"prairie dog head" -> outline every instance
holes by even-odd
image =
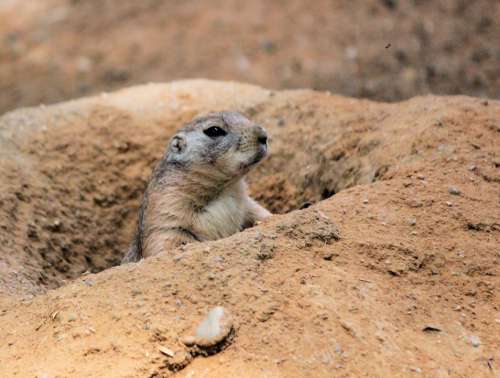
[[[244,176],[251,168],[265,157],[267,153],[267,134],[264,128],[251,121],[241,114],[236,112],[221,112],[209,114],[195,119],[180,130],[171,140],[168,148],[167,161],[177,163],[191,171],[196,172],[211,173],[223,181],[227,181]]]

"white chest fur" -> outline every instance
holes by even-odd
[[[211,202],[200,212],[196,214],[193,220],[193,226],[195,233],[202,239],[209,240],[213,240],[229,236],[241,230],[244,223],[247,217],[248,207],[248,201],[244,182],[240,182],[235,185],[227,189],[216,199]]]

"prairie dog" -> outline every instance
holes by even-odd
[[[252,122],[241,114],[236,112],[218,112],[197,118],[180,129],[171,139],[164,155],[154,170],[147,186],[139,212],[136,235],[122,263],[131,262],[172,249],[182,244],[212,240],[226,237],[253,225],[258,221],[268,217],[272,214],[248,196],[244,175],[267,155],[267,134],[264,128]]]

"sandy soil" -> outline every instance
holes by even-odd
[[[438,377],[493,377],[500,373],[499,263],[500,259],[500,154],[500,102],[466,97],[418,97],[395,105],[350,99],[312,91],[270,91],[247,85],[204,81],[192,81],[144,86],[54,106],[19,110],[0,118],[0,186],[0,377],[235,377],[427,376]],[[151,169],[175,129],[198,113],[229,108],[237,109],[263,124],[270,133],[271,154],[249,178],[252,194],[278,215],[258,226],[220,241],[190,245],[138,263],[114,268],[130,239],[140,195]],[[194,356],[178,339],[190,333],[207,311],[218,304],[231,311],[235,324],[235,336],[223,351],[210,357]],[[176,352],[173,358],[159,352],[160,346]]]
[[[36,0],[2,0],[0,7],[0,113],[23,106],[55,102],[139,83],[160,82],[183,78],[203,78],[249,82],[272,88],[313,88],[351,96],[394,101],[425,93],[446,94],[462,94],[500,98],[500,32],[498,22],[500,18],[500,2],[493,0],[466,1],[462,0],[407,1],[389,0],[316,0],[312,1],[294,0],[212,0],[208,1],[118,0]]]

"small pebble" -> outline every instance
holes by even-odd
[[[452,207],[453,206],[452,202],[447,201],[446,204],[448,207]]]
[[[96,330],[92,327],[88,327],[87,330],[87,334],[95,334],[96,332]]]
[[[415,226],[416,224],[416,218],[410,218],[409,221],[408,221],[411,226]]]
[[[213,261],[216,263],[223,263],[225,260],[223,256],[217,255],[213,257]]]
[[[481,344],[479,337],[474,335],[471,335],[469,338],[469,340],[472,346],[475,347],[479,347]]]
[[[174,356],[174,352],[170,349],[162,346],[159,346],[158,348],[161,353],[169,357],[173,357]]]
[[[453,186],[448,188],[448,192],[453,195],[460,195],[461,193],[461,191],[456,187]]]
[[[183,338],[182,340],[185,345],[191,344],[195,344],[201,347],[209,347],[217,345],[229,336],[233,328],[233,321],[231,316],[225,308],[220,306],[217,306],[210,310],[205,318],[198,326],[195,333],[195,336],[188,336]]]

